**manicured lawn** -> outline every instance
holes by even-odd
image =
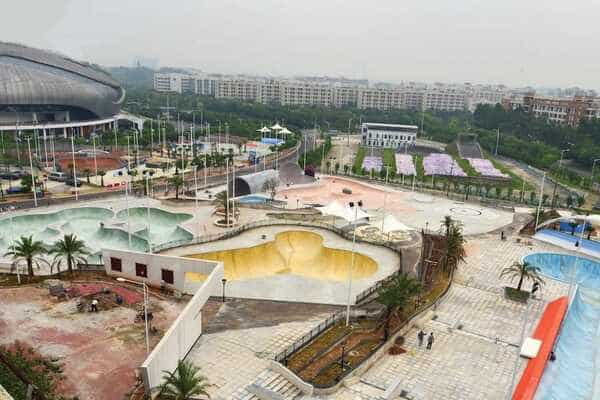
[[[396,171],[395,152],[391,149],[384,149],[383,154],[383,162],[384,166],[390,166],[390,170],[395,172]]]
[[[353,166],[353,170],[355,174],[361,174],[362,172],[362,165],[365,155],[365,149],[362,147],[360,147],[357,152],[356,155]]]

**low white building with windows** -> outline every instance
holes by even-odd
[[[373,123],[363,123],[361,126],[362,146],[390,148],[395,149],[403,146],[415,144],[418,128],[416,125],[403,125],[395,124]]]

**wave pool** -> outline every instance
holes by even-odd
[[[540,268],[543,274],[552,279],[568,282],[574,277],[578,287],[563,323],[555,348],[556,361],[547,363],[535,396],[535,400],[600,399],[600,367],[600,334],[600,263],[585,258],[569,255],[549,253],[536,253],[525,257],[524,260]]]

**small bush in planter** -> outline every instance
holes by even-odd
[[[349,188],[343,188],[342,191],[345,194],[352,194],[352,190]]]
[[[505,297],[511,300],[523,303],[527,302],[530,296],[530,292],[528,291],[518,290],[514,288],[510,287],[504,287]]]
[[[395,345],[400,346],[401,346],[405,343],[405,339],[404,336],[399,336],[395,341]]]

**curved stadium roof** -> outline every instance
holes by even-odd
[[[118,113],[124,97],[124,91],[120,86],[118,82],[105,72],[94,66],[67,58],[58,54],[21,45],[10,43],[0,42],[0,109],[4,106],[65,106],[78,108],[86,110],[101,118],[109,117]]]

